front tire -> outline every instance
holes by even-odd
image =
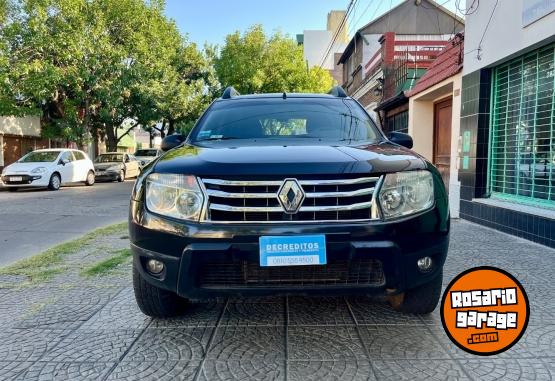
[[[51,177],[48,185],[48,189],[52,191],[56,191],[60,189],[61,183],[61,179],[59,174],[54,173]]]
[[[124,170],[120,170],[120,172],[117,179],[118,182],[123,182],[125,179],[125,172]]]
[[[93,171],[89,171],[86,178],[85,185],[90,186],[94,185],[95,181],[95,175]]]
[[[157,318],[165,318],[175,316],[181,313],[184,309],[187,300],[178,296],[177,294],[154,286],[147,282],[145,280],[134,265],[133,268],[133,281],[135,297],[140,310],[146,315]]]
[[[442,271],[433,280],[416,288],[410,289],[401,294],[395,295],[389,298],[389,302],[394,309],[401,312],[415,314],[428,314],[434,311],[440,300],[442,287]]]

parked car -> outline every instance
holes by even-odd
[[[35,187],[46,187],[51,190],[57,190],[64,184],[82,182],[89,186],[95,184],[95,176],[94,167],[92,162],[86,153],[78,150],[68,149],[41,149],[29,153],[25,155],[16,162],[4,168],[2,172],[2,179],[4,186],[8,187],[10,191],[15,191],[20,188]]]
[[[151,149],[140,149],[136,151],[134,155],[137,159],[142,167],[143,167],[161,155],[162,151],[158,149],[153,148]]]
[[[434,310],[441,296],[443,267],[448,250],[450,223],[447,194],[440,173],[428,160],[410,150],[413,144],[410,135],[394,132],[386,137],[362,107],[337,86],[329,95],[305,94],[265,94],[240,96],[231,88],[209,106],[188,136],[174,135],[165,138],[161,148],[167,151],[152,165],[143,170],[134,187],[130,207],[129,228],[134,259],[133,274],[135,297],[140,308],[146,315],[162,317],[180,313],[189,300],[229,295],[342,294],[380,294],[386,296],[395,309],[411,313],[426,314]]]
[[[113,152],[109,152],[97,156],[94,162],[94,166],[96,173],[96,177],[98,181],[115,181],[122,182],[127,178],[133,178],[138,176],[140,172],[140,168],[138,160],[132,154]]]

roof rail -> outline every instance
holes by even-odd
[[[222,95],[222,99],[229,99],[239,95],[241,94],[235,90],[232,86],[228,86],[224,91]]]
[[[327,93],[329,94],[336,97],[347,97],[347,95],[344,89],[340,86],[335,86]]]

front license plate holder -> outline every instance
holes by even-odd
[[[297,235],[293,236],[262,236],[259,238],[260,256],[260,267],[287,266],[324,265],[327,263],[326,252],[326,239],[325,235]]]

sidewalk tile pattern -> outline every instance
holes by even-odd
[[[363,296],[349,297],[314,297],[228,298],[193,303],[185,315],[170,319],[152,319],[142,314],[136,305],[131,284],[130,265],[117,272],[94,279],[82,279],[76,269],[88,260],[89,255],[77,253],[68,258],[69,271],[46,283],[24,287],[8,287],[9,281],[2,279],[0,292],[0,380],[279,380],[538,380],[555,379],[555,304],[550,282],[555,276],[555,250],[463,221],[453,221],[451,247],[444,274],[444,284],[469,267],[488,265],[500,267],[514,274],[525,285],[531,304],[531,322],[521,341],[505,353],[491,357],[474,356],[460,350],[451,343],[442,329],[438,309],[426,317],[396,313],[382,301]],[[126,247],[127,241],[120,239],[117,244]]]

